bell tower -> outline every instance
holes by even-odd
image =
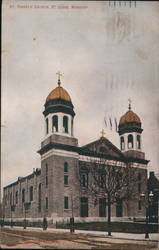
[[[128,101],[129,101],[128,111],[121,117],[119,122],[118,131],[120,138],[120,147],[121,151],[127,155],[132,156],[136,156],[140,158],[144,158],[144,153],[142,153],[142,144],[141,135],[143,130],[141,127],[141,121],[138,115],[132,111],[131,106],[131,100],[129,97]]]
[[[62,74],[59,72],[57,73],[58,79],[57,84],[58,86],[50,92],[46,99],[43,110],[45,130],[44,139],[41,143],[41,147],[38,152],[41,156],[41,188],[42,196],[41,201],[42,207],[41,213],[46,216],[57,217],[57,216],[62,217],[62,216],[66,217],[71,210],[69,210],[71,205],[71,190],[73,189],[75,193],[76,170],[75,166],[79,165],[78,164],[78,160],[79,156],[78,151],[78,140],[74,137],[73,128],[73,122],[75,114],[74,109],[71,98],[67,91],[61,86],[61,78]]]

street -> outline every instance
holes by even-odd
[[[64,232],[59,232],[39,231],[31,231],[30,229],[22,230],[16,229],[16,227],[12,228],[7,228],[3,227],[5,228],[1,228],[1,233],[0,237],[1,247],[3,249],[11,248],[16,249],[99,249],[122,250],[147,250],[149,249],[154,250],[158,250],[158,242],[152,241],[147,240],[147,241],[142,240],[120,239],[113,238],[109,237],[97,236],[92,236],[84,234]]]

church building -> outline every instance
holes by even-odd
[[[44,139],[38,152],[41,159],[41,167],[34,169],[30,175],[24,177],[20,177],[14,182],[8,185],[3,188],[3,197],[4,215],[5,219],[12,217],[13,220],[18,220],[26,218],[32,220],[46,217],[55,221],[67,219],[74,216],[76,221],[100,221],[107,218],[107,206],[100,197],[95,206],[93,194],[86,192],[90,181],[89,172],[82,170],[82,165],[89,163],[90,165],[94,158],[98,158],[101,151],[104,154],[108,164],[112,165],[117,168],[120,167],[125,167],[130,163],[138,174],[138,179],[134,184],[137,190],[136,199],[129,201],[129,206],[126,206],[124,201],[119,203],[112,204],[112,217],[116,219],[123,218],[143,217],[145,213],[145,209],[140,202],[140,193],[146,189],[147,173],[147,165],[149,161],[145,159],[145,154],[142,150],[142,134],[141,119],[131,109],[130,103],[128,110],[121,118],[119,122],[118,129],[120,144],[120,150],[103,135],[97,140],[89,143],[83,146],[78,146],[78,140],[74,134],[74,121],[75,113],[73,104],[70,95],[61,85],[60,74],[58,76],[58,86],[50,92],[46,99],[43,112],[45,127],[45,132]],[[94,152],[93,148],[95,148],[99,154]]]

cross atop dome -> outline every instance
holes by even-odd
[[[101,130],[103,131],[99,132],[101,133],[101,137],[104,137],[106,135],[106,131],[105,133],[104,129]]]
[[[131,106],[132,100],[129,96],[128,100],[129,104],[129,108],[128,106],[129,112],[131,110]]]
[[[61,82],[61,81],[60,77],[63,76],[62,73],[61,74],[59,70],[56,74],[58,77],[58,85],[60,88]]]

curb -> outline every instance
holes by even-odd
[[[106,238],[113,239],[129,240],[138,241],[142,241],[149,242],[147,241],[155,242],[159,242],[159,240],[153,239],[149,239],[151,238],[146,239],[144,239],[146,238],[142,239],[128,238],[120,237],[112,235],[113,236],[103,235],[96,234],[94,233],[95,234],[91,233],[87,232],[89,233],[83,232],[76,232],[76,231],[73,233],[78,234],[84,234],[90,236]],[[98,230],[97,232],[99,232]]]

